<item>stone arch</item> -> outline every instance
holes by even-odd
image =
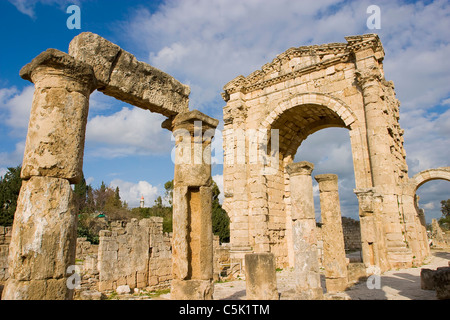
[[[418,173],[411,178],[411,182],[412,182],[414,188],[414,192],[416,192],[419,187],[425,183],[432,180],[438,180],[438,179],[450,181],[450,167],[441,167],[439,168],[429,169]]]
[[[301,93],[293,95],[293,96],[283,100],[265,119],[261,124],[267,129],[269,129],[276,119],[277,119],[287,110],[300,105],[321,105],[336,113],[340,117],[347,127],[350,127],[357,119],[354,113],[346,103],[339,99],[328,94],[314,92],[312,93]]]
[[[317,93],[300,93],[281,101],[277,107],[266,117],[262,124],[265,129],[280,129],[280,152],[286,156],[295,154],[302,141],[315,132],[325,128],[334,127],[342,127],[351,129],[352,124],[356,122],[356,116],[347,104],[339,99],[327,94]],[[286,126],[282,124],[283,119],[288,118],[294,120]]]

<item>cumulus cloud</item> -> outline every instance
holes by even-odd
[[[219,198],[219,202],[222,203],[223,203],[224,197],[223,180],[223,175],[218,174],[213,176],[212,177],[212,178],[215,182],[217,185],[220,191]]]
[[[22,163],[25,147],[25,141],[21,141],[17,143],[16,142],[14,150],[10,152],[0,152],[0,166],[10,167],[14,167]]]
[[[161,123],[166,119],[162,116],[139,108],[131,108],[123,107],[121,110],[110,115],[97,115],[88,121],[86,134],[87,146],[86,155],[112,158],[130,155],[144,155],[169,153],[172,148],[171,133],[167,130],[161,128]]]
[[[0,88],[0,123],[4,125],[6,133],[9,137],[3,137],[4,141],[1,141],[2,147],[12,149],[9,151],[4,151],[0,152],[0,165],[5,167],[16,166],[22,162],[25,146],[25,142],[30,112],[34,90],[34,86],[27,86],[21,91],[15,87],[7,88]],[[14,149],[10,148],[14,145]]]
[[[110,186],[113,188],[119,187],[121,197],[122,201],[126,201],[131,208],[139,206],[141,197],[143,196],[145,201],[145,206],[149,207],[153,205],[155,200],[158,196],[158,188],[152,185],[146,181],[140,181],[136,183],[122,180],[120,179],[115,179],[111,181]]]
[[[12,129],[10,133],[15,136],[24,137],[26,136],[32,102],[34,91],[34,87],[33,85],[27,86],[21,91],[15,87],[7,88],[0,88],[0,110],[2,113],[2,122]]]
[[[50,5],[57,5],[64,8],[71,4],[79,4],[81,0],[7,0],[17,8],[17,10],[33,19],[36,18],[36,12],[35,12],[37,4]]]

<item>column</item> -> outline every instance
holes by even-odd
[[[300,299],[308,300],[319,299],[323,296],[323,292],[320,281],[320,273],[318,257],[317,241],[315,233],[316,224],[314,206],[312,178],[311,174],[314,168],[314,164],[304,161],[297,163],[293,163],[286,166],[286,170],[289,175],[290,187],[292,229],[294,246],[294,263],[296,282],[296,292]]]
[[[229,215],[230,219],[230,255],[232,274],[242,276],[245,262],[245,255],[253,251],[251,240],[251,227],[249,207],[248,175],[249,171],[246,154],[247,154],[246,124],[247,114],[244,96],[243,92],[237,91],[225,99],[227,103],[223,111],[224,131],[223,138],[224,160],[223,168],[224,194],[225,197],[223,207]]]
[[[73,295],[72,286],[68,286],[67,281],[71,274],[67,274],[67,268],[75,263],[75,253],[77,225],[77,213],[70,184],[81,181],[85,134],[89,103],[89,96],[96,86],[96,80],[91,67],[58,50],[49,49],[38,56],[22,69],[20,73],[21,77],[34,83],[35,89],[32,105],[21,175],[23,181],[19,197],[13,226],[9,257],[9,271],[10,277],[5,286],[2,299],[27,300],[42,300],[71,299]]]
[[[388,120],[391,115],[385,96],[386,81],[382,72],[382,65],[378,63],[377,55],[372,47],[364,47],[355,51],[356,65],[356,80],[361,89],[363,97],[370,165],[373,185],[377,193],[383,197],[383,207],[382,218],[385,232],[382,236],[386,237],[386,252],[390,267],[410,267],[413,255],[406,243],[406,231],[402,225],[403,213],[399,206],[402,189],[397,186],[395,169],[396,163],[390,149],[393,140],[387,129]]]
[[[361,231],[362,252],[363,262],[367,270],[373,270],[372,266],[376,266],[379,267],[381,272],[387,271],[389,268],[386,252],[386,246],[384,236],[384,224],[382,220],[382,196],[374,192],[373,188],[369,188],[365,189],[358,189],[354,190],[359,202],[359,212]]]
[[[338,190],[338,177],[334,174],[321,174],[314,177],[319,184],[322,224],[322,231],[324,247],[324,262],[327,293],[332,293],[344,291],[347,287],[348,283],[347,266],[343,233]]]
[[[173,233],[172,248],[173,276],[171,293],[172,299],[185,300],[196,300],[213,299],[213,243],[211,207],[212,202],[211,175],[211,143],[218,121],[205,115],[196,110],[177,115],[171,123],[171,129],[175,138],[175,166],[173,200]]]

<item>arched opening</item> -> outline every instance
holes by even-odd
[[[286,242],[288,254],[289,265],[293,265],[292,233],[290,229],[291,209],[289,183],[289,176],[286,171],[285,166],[293,162],[306,161],[312,162],[315,166],[312,176],[324,173],[339,174],[339,192],[346,191],[340,195],[341,207],[341,215],[358,219],[358,203],[353,191],[355,187],[355,178],[353,166],[351,145],[349,137],[350,122],[354,123],[355,119],[344,121],[342,115],[342,110],[345,106],[340,107],[341,115],[325,104],[311,103],[292,105],[294,98],[288,102],[292,106],[276,116],[270,125],[271,130],[278,130],[280,169],[279,173],[267,177],[268,183],[268,202],[270,214],[269,219],[281,221],[283,217],[286,224]],[[320,222],[320,204],[317,184],[313,178],[315,186],[315,199],[316,222]],[[281,198],[277,199],[277,193],[270,190],[284,184],[284,191]],[[271,224],[269,220],[269,230]]]
[[[432,219],[439,219],[442,217],[441,206],[441,201],[446,201],[444,200],[450,199],[450,182],[443,179],[436,179],[432,181],[428,181],[420,185],[417,189],[415,195],[415,201],[416,207],[419,211],[423,210],[424,217],[427,225],[431,223]]]

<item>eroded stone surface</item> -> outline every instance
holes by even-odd
[[[70,299],[73,291],[66,286],[66,280],[71,275],[67,274],[67,267],[75,264],[75,255],[77,214],[69,182],[65,179],[46,177],[33,177],[23,182],[16,210],[9,253],[9,271],[10,277],[5,286],[2,299],[18,299],[22,300],[31,299]]]
[[[143,62],[139,61],[131,54],[98,35],[88,32],[84,32],[74,38],[69,46],[69,54],[79,60],[91,65],[99,82],[98,90],[118,99],[144,109],[159,113],[168,116],[175,116],[176,114],[188,111],[188,108],[190,88],[176,80],[171,76]]]
[[[48,176],[67,179],[74,184],[81,180],[84,150],[85,134],[89,105],[89,95],[94,90],[96,81],[91,67],[58,50],[50,49],[41,54],[21,70],[21,76],[25,79],[32,81],[35,85],[35,89],[29,123],[21,175],[22,179],[28,179],[32,176]]]

